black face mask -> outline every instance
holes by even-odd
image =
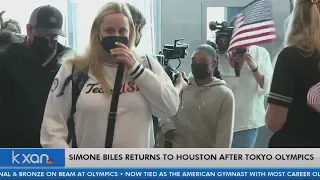
[[[210,72],[212,69],[210,70],[209,66],[212,64],[191,64],[192,73],[195,78],[198,79],[204,79],[208,77],[209,75],[210,77]]]
[[[30,46],[34,53],[39,59],[43,60],[47,58],[54,53],[55,50],[57,45],[57,40],[54,38],[50,38],[44,37],[34,36],[33,41],[31,45],[32,46]]]
[[[107,36],[103,38],[102,37],[101,44],[101,45],[106,52],[110,53],[110,50],[115,48],[117,47],[115,43],[118,42],[122,43],[127,46],[128,46],[129,41],[128,37],[122,36]]]

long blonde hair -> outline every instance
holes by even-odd
[[[106,54],[102,47],[100,43],[99,30],[105,16],[111,14],[120,13],[127,17],[129,22],[130,27],[129,40],[129,47],[130,49],[134,48],[135,36],[135,30],[133,21],[129,10],[125,4],[114,2],[108,2],[101,8],[96,16],[92,25],[90,36],[90,43],[88,47],[86,52],[82,56],[78,56],[73,59],[72,60],[77,69],[82,69],[86,67],[90,68],[93,75],[99,82],[106,95],[111,95],[107,92],[110,92],[112,88],[108,83],[104,74],[104,58]]]
[[[320,12],[319,14],[320,0],[296,0],[294,8],[292,14],[288,31],[285,38],[285,47],[291,46],[295,46],[302,50],[310,55],[314,52],[320,53]]]

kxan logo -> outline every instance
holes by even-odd
[[[54,164],[54,161],[46,154],[18,154],[14,152],[16,151],[12,151],[12,164],[40,164],[38,165],[45,164]]]

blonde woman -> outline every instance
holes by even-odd
[[[169,78],[155,58],[149,57],[149,62],[152,67],[152,71],[144,67],[133,51],[135,39],[134,25],[129,11],[125,5],[120,3],[109,2],[100,10],[93,23],[91,31],[90,44],[87,53],[83,56],[74,58],[63,65],[57,75],[49,95],[44,116],[41,132],[41,143],[43,147],[52,148],[65,148],[69,147],[67,142],[68,132],[67,123],[70,113],[72,95],[72,83],[68,84],[61,93],[66,81],[65,80],[72,72],[73,65],[80,71],[89,66],[88,78],[78,98],[76,106],[76,111],[74,115],[76,144],[80,148],[104,148],[105,146],[108,122],[108,118],[112,92],[117,70],[118,63],[124,63],[125,69],[119,101],[112,145],[113,148],[149,148],[154,146],[152,115],[162,118],[167,118],[176,114],[179,104],[179,96]],[[116,41],[118,38],[123,44]],[[128,41],[128,47],[124,44]]]
[[[319,12],[320,4],[320,0],[296,0],[293,12],[290,21],[290,27],[286,35],[286,47],[280,52],[275,66],[270,93],[268,100],[268,107],[266,117],[266,123],[268,127],[275,134],[270,138],[269,147],[274,147],[278,148],[285,147],[289,148],[310,147],[320,147],[320,143],[319,139],[320,133],[319,129],[320,125],[320,115],[312,108],[307,103],[307,95],[310,88],[315,84],[320,81],[320,74],[318,70],[320,55],[320,16]]]

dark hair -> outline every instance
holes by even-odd
[[[207,40],[206,44],[211,45],[209,46],[213,47],[216,51],[218,47],[216,43],[212,41],[208,40]]]
[[[21,34],[21,27],[18,21],[11,19],[10,20],[3,22],[1,26],[1,29],[6,30],[8,28],[9,24],[12,24],[16,26],[18,31],[19,32],[14,32],[17,33]]]
[[[217,62],[216,66],[214,70],[213,76],[221,80],[222,80],[221,74],[219,70],[219,66],[217,65],[219,65],[218,56],[216,52],[215,55]],[[209,45],[216,51],[218,46],[217,45],[216,43],[208,40],[206,43],[208,45]]]
[[[7,46],[13,43],[18,42],[18,40],[15,36],[14,33],[13,33],[9,31],[3,30],[4,31],[0,31],[0,48],[6,47]]]
[[[134,22],[135,26],[139,26],[140,25],[142,29],[146,24],[146,19],[143,15],[139,9],[132,5],[128,3],[126,3],[126,5],[128,8],[130,12]]]

